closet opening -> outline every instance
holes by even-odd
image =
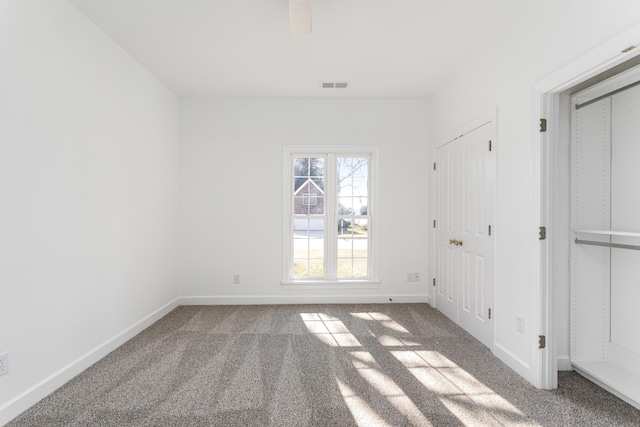
[[[557,370],[575,370],[629,403],[640,408],[640,367],[640,339],[633,325],[640,324],[640,311],[629,306],[631,300],[640,301],[640,251],[633,250],[635,246],[640,247],[640,193],[634,188],[640,181],[640,169],[631,164],[640,160],[640,125],[635,126],[631,117],[640,117],[640,56],[635,56],[555,94],[556,126],[546,150],[548,193],[541,198],[547,203],[546,211],[551,230],[548,251],[549,328],[553,336],[553,350],[548,356],[547,376],[549,389],[557,385]]]

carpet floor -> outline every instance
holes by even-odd
[[[30,426],[432,426],[639,426],[640,411],[572,372],[561,372],[557,391],[536,390],[476,340],[427,304],[335,305],[189,306],[179,307],[9,423],[9,427]]]

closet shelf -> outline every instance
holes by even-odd
[[[620,236],[636,237],[640,237],[640,231],[636,230],[626,230],[606,229],[608,230],[602,229],[571,229],[575,233],[579,233],[599,235]]]
[[[637,408],[640,407],[640,378],[631,373],[608,362],[598,361],[572,361],[573,368],[582,375],[599,385],[623,400]]]

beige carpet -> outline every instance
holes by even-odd
[[[9,426],[387,426],[531,425],[560,426],[640,426],[640,412],[574,373],[561,373],[559,390],[549,392],[535,389],[496,358],[481,344],[427,304],[386,304],[379,305],[191,306],[178,308],[11,422]]]

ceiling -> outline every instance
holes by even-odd
[[[480,47],[489,24],[488,4],[496,0],[311,0],[313,29],[310,35],[299,38],[291,37],[288,19],[288,0],[68,0],[115,41],[181,97],[289,97],[426,98],[453,74],[467,56]],[[321,81],[349,82],[348,89],[321,89]]]

